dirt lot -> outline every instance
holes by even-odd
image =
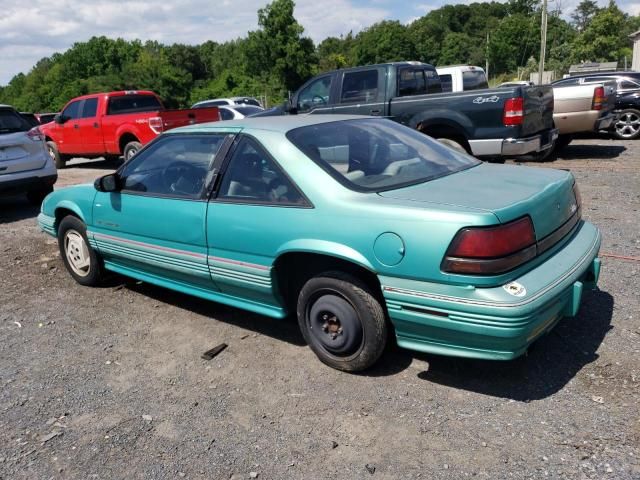
[[[389,349],[377,368],[362,375],[343,374],[322,365],[305,345],[294,323],[277,321],[118,277],[101,290],[81,287],[64,271],[55,240],[39,232],[34,220],[38,212],[20,199],[1,199],[0,204],[0,458],[0,479],[258,478],[262,479],[459,478],[640,478],[640,313],[638,261],[605,257],[599,291],[588,293],[577,318],[567,319],[534,346],[527,357],[504,363],[462,360]],[[585,217],[603,229],[603,253],[640,258],[640,143],[595,139],[577,140],[549,167],[569,169],[575,173],[582,191]],[[115,168],[113,162],[74,163],[60,173],[59,186],[90,180]],[[223,341],[230,346],[212,361],[201,360],[200,354]]]

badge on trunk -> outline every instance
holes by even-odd
[[[517,282],[510,282],[510,283],[503,285],[503,289],[508,293],[511,295],[518,297],[522,297],[526,295],[526,288],[522,285]]]

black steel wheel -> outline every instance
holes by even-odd
[[[298,322],[304,337],[310,347],[322,362],[336,369],[353,372],[364,370],[376,362],[384,350],[387,337],[387,328],[386,319],[382,305],[366,285],[357,278],[342,272],[325,272],[308,280],[300,291],[297,307]]]

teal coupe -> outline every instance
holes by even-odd
[[[336,369],[359,372],[377,362],[389,338],[408,349],[455,356],[508,360],[523,354],[529,345],[565,317],[577,315],[584,288],[595,288],[600,270],[598,229],[581,218],[581,199],[572,174],[561,170],[487,164],[388,119],[334,115],[251,118],[179,128],[161,135],[115,173],[101,177],[92,185],[80,185],[55,191],[45,198],[38,221],[43,231],[58,238],[62,258],[71,276],[82,285],[93,286],[109,271],[278,319],[295,313],[305,340],[320,360]]]

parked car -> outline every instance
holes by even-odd
[[[45,124],[53,121],[55,117],[59,112],[55,112],[57,113],[36,113],[35,115],[38,120],[40,124]]]
[[[226,106],[247,105],[259,107],[263,108],[262,107],[261,103],[256,99],[252,97],[233,97],[229,98],[221,98],[201,101],[194,104],[191,108],[205,108],[215,106]]]
[[[581,203],[573,174],[564,170],[485,164],[389,119],[355,116],[308,115],[245,119],[173,130],[157,139],[116,172],[97,179],[94,185],[79,185],[49,194],[37,219],[42,230],[58,238],[62,258],[71,276],[81,285],[97,286],[106,270],[274,318],[283,318],[295,312],[304,338],[322,362],[340,370],[357,371],[373,365],[381,355],[391,330],[400,346],[419,351],[467,357],[508,360],[523,354],[529,345],[563,318],[577,314],[583,289],[594,288],[598,279],[600,234],[593,225],[581,219]]]
[[[530,81],[507,81],[509,82],[504,82],[497,86],[500,88],[504,87],[508,87],[517,86],[519,85],[524,86],[530,86],[534,85],[534,83]]]
[[[568,145],[572,140],[573,134],[581,132],[594,132],[610,128],[613,124],[616,118],[614,111],[616,88],[616,83],[611,81],[578,85],[554,85],[554,124],[559,130],[559,137],[556,143],[556,148],[561,148]]]
[[[250,105],[237,106],[219,106],[221,120],[226,120],[239,119],[259,113],[263,111],[263,108]]]
[[[558,132],[553,127],[553,88],[548,86],[496,88],[480,90],[469,93],[443,93],[439,76],[433,66],[418,62],[397,62],[325,72],[308,81],[282,106],[259,113],[256,117],[301,113],[324,114],[353,114],[387,116],[398,122],[416,129],[452,147],[489,160],[499,161],[528,154],[542,157],[552,150]]]
[[[139,91],[121,91],[86,95],[72,99],[55,118],[53,122],[41,126],[40,130],[45,135],[49,152],[58,168],[63,168],[67,160],[73,157],[93,158],[100,157],[118,157],[122,155],[127,162],[144,145],[164,131],[180,126],[219,120],[218,108],[198,109],[166,110],[158,96],[153,91]]]
[[[489,89],[489,87],[485,72],[481,67],[468,65],[458,65],[454,66],[445,66],[436,68],[437,72],[442,84],[442,90],[445,92],[459,92],[473,90]]]
[[[57,179],[56,167],[46,151],[44,138],[37,128],[33,128],[22,115],[13,108],[7,105],[0,105],[0,194],[10,194],[25,193],[29,201],[35,205],[39,205],[47,194],[53,191],[53,186]]]
[[[600,83],[604,81],[616,81],[617,87],[615,106],[615,112],[617,117],[610,129],[613,135],[620,139],[626,140],[637,139],[640,135],[640,72],[609,72],[607,73],[601,73],[587,74],[565,78],[552,83],[552,85],[579,85],[587,83]]]

